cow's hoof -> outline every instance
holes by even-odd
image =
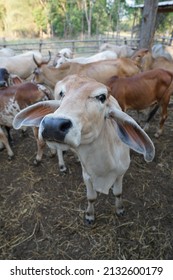
[[[14,155],[8,155],[8,161],[11,161],[14,157]]]
[[[125,211],[124,207],[117,209],[116,214],[118,217],[121,217],[125,215]]]
[[[94,225],[95,221],[95,220],[94,216],[92,216],[85,214],[84,219],[84,223],[86,226],[90,226]]]
[[[66,172],[67,170],[66,166],[62,165],[60,165],[59,169],[60,167],[60,172]]]
[[[35,159],[33,162],[34,166],[39,166],[41,162],[40,160]]]
[[[94,225],[95,221],[96,220],[90,220],[85,218],[84,221],[84,223],[85,225],[90,227]]]

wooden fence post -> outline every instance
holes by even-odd
[[[39,51],[41,54],[43,42],[41,38],[39,44]]]
[[[165,42],[165,37],[162,37],[162,44],[166,43]]]
[[[75,53],[75,41],[72,41],[72,52]]]
[[[6,41],[5,37],[2,38],[3,42],[3,46],[4,48],[7,47]]]

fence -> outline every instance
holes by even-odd
[[[118,36],[114,37],[106,36],[107,37],[100,36],[96,39],[86,40],[67,40],[63,41],[57,40],[38,40],[23,42],[13,43],[7,42],[4,38],[0,40],[0,47],[8,47],[12,48],[15,52],[16,54],[19,53],[26,51],[33,50],[39,50],[44,56],[48,55],[48,51],[51,51],[52,54],[56,54],[59,50],[66,47],[72,49],[75,54],[75,55],[80,56],[90,55],[96,53],[99,49],[102,44],[107,42],[110,43],[118,45],[123,45],[125,44],[135,49],[137,48],[139,41],[139,39],[135,38]],[[163,37],[157,37],[154,42],[157,43],[161,43],[165,45],[171,45],[172,43],[173,38]]]

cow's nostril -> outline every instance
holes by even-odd
[[[59,127],[60,131],[65,132],[69,130],[72,126],[72,124],[70,120],[68,120],[64,119],[62,123],[61,122]]]
[[[2,87],[6,86],[6,82],[4,81],[0,81],[0,87]]]

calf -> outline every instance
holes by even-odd
[[[20,110],[26,107],[39,101],[47,100],[49,98],[48,97],[44,91],[40,90],[39,90],[38,86],[30,82],[27,82],[22,84],[18,85],[11,86],[0,89],[0,140],[3,144],[6,147],[9,159],[11,159],[12,158],[14,154],[9,144],[9,139],[7,139],[6,135],[3,130],[2,127],[6,127],[8,129],[12,127],[12,123],[15,116]],[[8,134],[8,138],[10,138],[9,131],[10,130],[7,130]],[[40,144],[37,140],[38,147],[38,149]],[[36,158],[40,156],[38,154]],[[1,143],[1,147],[2,149],[2,145]]]
[[[151,118],[159,107],[160,106],[162,107],[162,111],[160,123],[160,126],[158,130],[155,135],[155,137],[159,137],[162,133],[164,123],[167,117],[167,109],[170,99],[171,91],[171,85],[173,78],[173,73],[162,69],[156,69],[137,74],[132,77],[122,78],[113,77],[107,82],[107,86],[109,86],[111,90],[111,94],[116,98],[119,104],[123,111],[130,109],[137,110],[142,110],[156,104],[157,106],[151,112],[148,118],[147,123],[145,129],[147,127]]]
[[[87,190],[88,206],[85,217],[86,222],[90,224],[94,222],[94,203],[97,197],[97,192],[108,193],[112,186],[115,197],[116,213],[121,216],[124,212],[122,200],[122,181],[130,163],[129,147],[133,149],[137,152],[143,154],[146,161],[151,161],[154,156],[155,150],[152,142],[145,132],[141,128],[130,116],[123,112],[115,99],[110,95],[106,86],[86,76],[73,75],[67,77],[58,83],[59,93],[60,100],[40,102],[21,111],[15,118],[13,124],[14,128],[18,129],[23,126],[39,126],[39,138],[51,144],[67,146],[71,147],[77,154],[81,163],[84,182],[85,182]]]

